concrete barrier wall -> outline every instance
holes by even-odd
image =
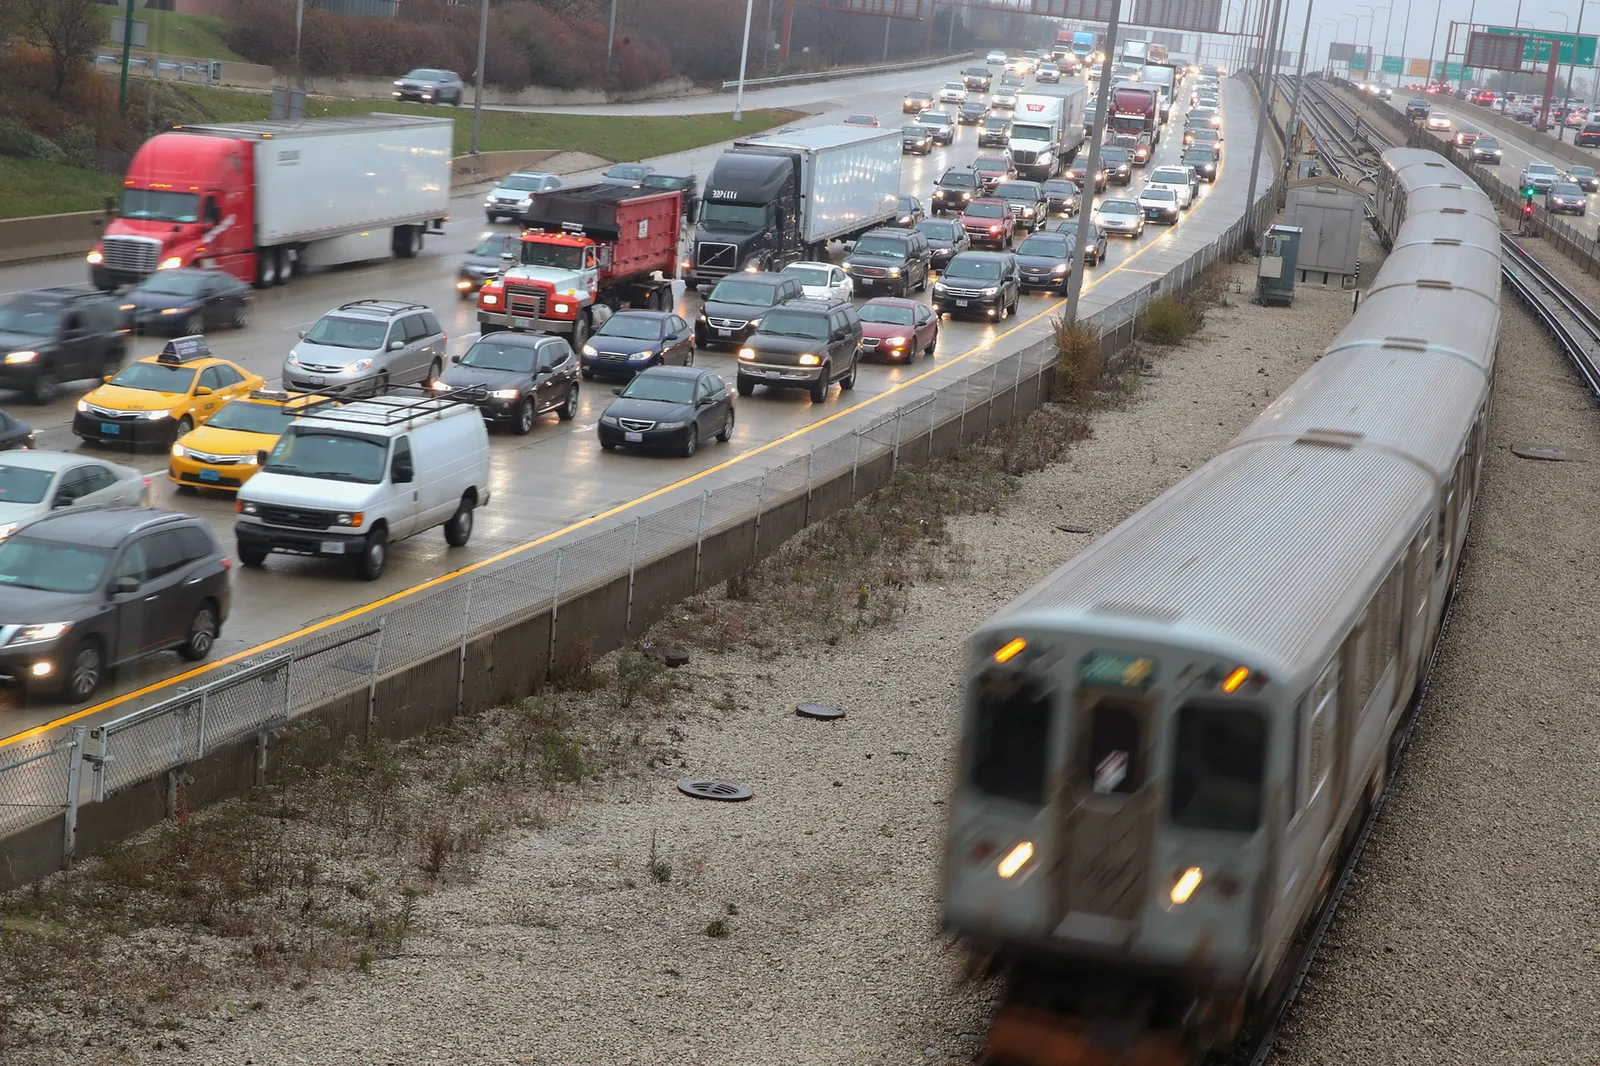
[[[105,217],[103,212],[95,211],[0,220],[0,264],[75,254],[86,254],[97,240]]]

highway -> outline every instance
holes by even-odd
[[[211,661],[241,657],[249,649],[473,564],[591,523],[643,502],[662,503],[738,481],[852,430],[858,424],[1043,338],[1060,299],[1026,295],[1017,320],[1000,324],[948,321],[943,324],[936,361],[901,368],[864,364],[856,389],[815,407],[802,393],[758,394],[739,403],[740,423],[731,444],[706,447],[691,460],[600,452],[595,435],[596,420],[612,397],[609,387],[585,386],[578,418],[567,424],[547,415],[528,437],[493,433],[493,505],[480,510],[470,546],[450,550],[437,529],[394,545],[388,571],[380,582],[361,582],[335,561],[273,555],[262,570],[234,569],[234,607]],[[343,301],[374,297],[412,299],[435,307],[450,334],[452,352],[462,351],[476,335],[472,304],[459,300],[453,288],[461,255],[486,233],[479,191],[457,198],[445,236],[431,238],[421,257],[299,277],[286,287],[260,293],[249,329],[209,337],[215,351],[274,382],[297,332]],[[1157,278],[1231,226],[1242,215],[1254,116],[1243,83],[1224,83],[1224,168],[1193,210],[1174,228],[1150,226],[1140,242],[1112,238],[1108,264],[1090,269],[1081,312],[1087,316]],[[850,103],[800,122],[815,126],[868,110],[887,128],[899,128],[903,89],[920,85],[935,89],[944,79],[938,71],[896,78],[893,89],[854,93],[848,83],[813,86],[811,92]],[[953,146],[905,159],[903,190],[924,198],[947,166],[968,164],[977,153],[975,127],[960,127]],[[31,408],[17,397],[0,395],[6,408],[39,428],[42,448],[71,449],[78,445],[68,428],[75,401],[93,382],[82,382],[49,407]],[[233,503],[229,496],[180,497],[161,476],[155,505],[203,515],[223,545],[232,548]],[[85,264],[77,258],[0,270],[0,293],[84,280]],[[143,688],[185,666],[170,652],[120,672],[102,698]],[[12,735],[52,721],[73,710],[59,703],[22,707],[11,692],[3,692],[4,733]],[[653,161],[667,171],[706,173],[722,145]],[[1181,149],[1182,110],[1176,110],[1153,163],[1175,161]],[[104,453],[155,475],[165,471],[166,453],[118,453]],[[732,353],[700,352],[696,363],[732,375]],[[679,289],[679,312],[693,318],[699,301]],[[161,339],[140,339],[134,357],[157,352]],[[1260,186],[1269,183],[1272,167],[1264,167]],[[572,185],[592,175],[576,174],[565,179]]]

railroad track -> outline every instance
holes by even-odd
[[[1596,397],[1600,397],[1600,315],[1541,263],[1509,233],[1501,233],[1503,275],[1512,288],[1547,326]]]

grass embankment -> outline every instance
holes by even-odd
[[[120,179],[112,175],[71,166],[34,160],[0,156],[0,219],[96,210],[103,206],[105,198],[117,194],[121,185]]]
[[[134,19],[149,23],[148,46],[137,50],[155,52],[165,55],[241,62],[245,61],[222,41],[223,19],[214,17],[142,8],[135,11]],[[103,9],[106,26],[106,45],[111,41],[111,24],[126,17],[125,6],[119,4]]]

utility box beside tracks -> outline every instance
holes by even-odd
[[[1361,229],[1364,223],[1368,199],[1354,184],[1330,175],[1316,175],[1289,182],[1286,190],[1285,223],[1303,231],[1298,250],[1299,280],[1330,284],[1337,281],[1343,288],[1353,284],[1358,274]]]
[[[1300,227],[1284,225],[1272,225],[1263,237],[1258,266],[1258,279],[1256,302],[1263,305],[1289,306],[1292,302],[1297,261],[1303,231]]]

